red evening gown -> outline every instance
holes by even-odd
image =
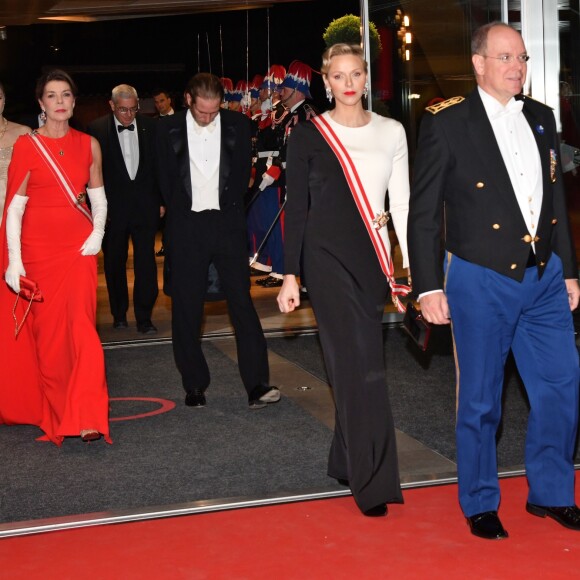
[[[86,205],[83,213],[66,197],[55,176],[39,153],[30,136],[25,135],[16,142],[8,174],[6,209],[26,176],[30,172],[26,194],[29,199],[25,209],[22,226],[22,258],[27,277],[37,282],[44,297],[44,302],[34,302],[20,333],[15,338],[13,311],[16,296],[3,281],[0,286],[0,423],[38,425],[45,434],[39,440],[49,440],[60,446],[65,436],[79,436],[81,429],[97,429],[109,443],[108,400],[103,351],[96,329],[97,256],[82,256],[80,248],[93,230]],[[84,192],[89,179],[89,170],[92,160],[90,137],[71,128],[63,138],[52,139],[38,135],[42,143],[49,149],[76,192]],[[8,263],[4,217],[0,234],[0,256],[4,273]],[[22,321],[27,304],[20,298],[16,315]]]

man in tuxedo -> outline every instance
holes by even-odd
[[[109,102],[112,112],[89,125],[88,132],[100,142],[103,158],[103,175],[107,194],[108,208],[107,225],[103,242],[104,268],[114,328],[118,329],[127,328],[127,312],[129,303],[126,266],[130,238],[133,244],[134,276],[133,302],[138,332],[152,335],[158,331],[151,321],[151,315],[158,293],[157,270],[154,244],[160,216],[163,211],[155,168],[155,146],[157,121],[138,114],[139,102],[136,90],[129,85],[123,84],[114,88]]]
[[[162,89],[154,89],[151,94],[153,98],[154,105],[159,117],[164,117],[169,115],[173,115],[175,111],[174,111],[172,103],[172,99],[170,95],[166,90]]]
[[[247,239],[243,198],[249,183],[251,164],[251,144],[250,121],[247,116],[221,108],[225,91],[218,77],[207,73],[198,73],[189,82],[185,92],[188,109],[180,112],[159,122],[158,159],[162,192],[167,207],[166,240],[166,267],[172,300],[172,329],[174,356],[186,393],[185,404],[194,407],[203,407],[206,403],[205,391],[210,384],[210,373],[201,348],[200,335],[210,262],[216,267],[235,331],[239,370],[252,409],[261,408],[280,399],[279,389],[269,386],[269,371],[266,344],[258,316],[251,299],[246,250]]]
[[[511,348],[530,401],[525,460],[529,489],[526,510],[533,515],[551,518],[566,527],[580,531],[580,509],[575,505],[573,456],[577,429],[579,401],[579,366],[571,311],[577,307],[580,294],[577,262],[567,215],[554,116],[550,108],[521,94],[526,77],[528,56],[521,35],[508,25],[494,22],[475,31],[472,41],[472,61],[478,86],[467,98],[457,97],[428,108],[421,127],[410,203],[408,238],[413,284],[426,320],[435,324],[452,324],[457,373],[457,411],[456,436],[460,504],[472,533],[488,540],[508,537],[497,512],[500,501],[496,453],[496,434],[501,417],[501,398],[506,358]],[[440,261],[440,233],[444,232],[446,253],[442,269]]]

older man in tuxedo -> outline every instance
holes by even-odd
[[[527,71],[528,55],[520,33],[503,23],[492,23],[475,31],[472,42],[472,61],[478,86],[467,98],[457,97],[429,108],[422,123],[415,165],[408,223],[408,235],[411,270],[424,317],[433,324],[452,324],[456,358],[458,395],[456,433],[460,504],[473,534],[490,540],[508,537],[497,513],[500,501],[495,438],[501,416],[501,397],[506,357],[512,351],[530,401],[525,457],[526,472],[529,485],[527,511],[535,516],[549,517],[566,527],[580,531],[580,509],[575,505],[573,456],[577,429],[579,401],[579,366],[571,311],[577,307],[580,294],[577,262],[567,216],[555,122],[552,109],[521,94]],[[440,232],[444,231],[446,252],[443,270],[440,263]]]
[[[158,331],[151,321],[152,310],[158,295],[157,270],[154,245],[160,217],[164,211],[155,170],[155,148],[157,121],[138,114],[139,104],[137,92],[133,87],[124,84],[114,87],[110,101],[111,113],[94,121],[89,125],[88,132],[99,141],[103,156],[103,174],[108,204],[108,218],[103,245],[105,274],[114,329],[128,328],[127,315],[129,299],[126,271],[130,238],[133,246],[134,276],[133,302],[138,332],[152,335]]]
[[[210,383],[209,369],[201,348],[200,335],[209,266],[213,262],[218,273],[236,335],[239,371],[252,409],[262,408],[281,399],[279,390],[269,385],[269,371],[266,344],[258,316],[251,300],[246,251],[247,241],[243,198],[248,186],[251,167],[251,128],[248,116],[221,108],[224,92],[220,79],[211,74],[198,72],[189,82],[185,92],[188,109],[159,121],[159,150],[158,159],[162,192],[167,207],[166,240],[166,269],[172,300],[172,324],[174,356],[186,393],[185,404],[194,407],[203,407],[206,403],[205,391]]]

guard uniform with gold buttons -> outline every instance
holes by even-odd
[[[525,158],[526,179],[532,183],[528,199],[517,195],[478,87],[466,98],[458,97],[428,109],[422,121],[415,166],[408,225],[408,242],[414,289],[419,295],[437,290],[446,291],[456,352],[458,401],[456,428],[460,503],[466,518],[499,509],[500,495],[497,477],[496,434],[501,417],[501,398],[506,358],[511,348],[531,404],[526,442],[525,463],[529,486],[528,502],[542,506],[569,506],[574,504],[574,476],[573,455],[578,419],[578,359],[565,279],[578,279],[578,267],[566,209],[561,168],[556,152],[560,150],[553,113],[548,106],[518,94],[515,99],[524,101],[522,111],[531,131],[526,152],[533,152],[535,140],[539,162]],[[540,209],[531,202],[533,193],[539,191]],[[441,266],[441,235],[446,248]]]

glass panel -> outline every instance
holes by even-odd
[[[580,209],[580,0],[559,0],[558,5],[558,11],[560,46],[560,118],[562,130],[561,134],[562,146],[561,156],[569,203],[576,209]]]
[[[369,0],[369,18],[377,27],[383,48],[380,55],[372,65],[373,110],[391,116],[404,124],[408,133],[410,158],[414,157],[418,122],[426,106],[457,95],[465,95],[475,87],[471,64],[470,38],[473,29],[490,21],[501,19],[501,0],[411,0],[399,2],[388,2],[377,0]]]

